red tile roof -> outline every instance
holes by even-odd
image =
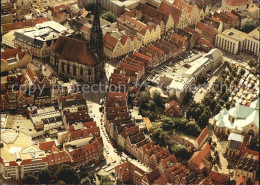
[[[71,95],[59,97],[58,101],[59,99],[59,103],[60,102],[73,100],[77,100],[81,99],[84,100],[85,99],[83,94],[73,94],[75,95]]]
[[[159,171],[160,170],[156,169],[151,172],[145,175],[146,178],[143,179],[149,184],[154,184],[152,183],[160,177],[160,175]]]
[[[138,10],[142,12],[143,14],[155,19],[161,21],[163,21],[166,26],[168,20],[168,16],[167,14],[157,10],[158,9],[153,8],[150,6],[146,5],[142,3],[139,3],[137,7],[135,8]]]
[[[103,40],[104,44],[104,46],[111,50],[115,50],[114,49],[118,41],[115,37],[111,36],[111,34],[107,33],[106,33]]]
[[[122,137],[126,138],[128,136],[132,136],[138,133],[139,131],[139,126],[137,125],[129,128],[125,128],[120,134]]]
[[[173,4],[175,7],[180,9],[181,11],[183,8],[187,8],[189,16],[192,12],[193,8],[193,6],[189,5],[189,4],[182,0],[174,0]]]
[[[182,13],[181,10],[180,10],[177,8],[168,3],[169,2],[162,1],[159,8],[157,9],[160,11],[167,14],[168,16],[171,15],[172,15],[173,18],[175,22],[179,22],[179,19]]]
[[[259,152],[254,150],[249,149],[246,143],[246,142],[245,140],[242,144],[240,152],[240,155],[246,155],[244,156],[249,155],[251,155],[256,156],[259,161]]]
[[[208,134],[208,126],[204,129],[203,130],[196,140],[196,141],[200,146],[201,143],[205,138]]]
[[[205,158],[208,153],[210,153],[211,149],[210,150],[210,146],[207,141],[203,146],[200,151],[195,152],[191,158],[188,162],[192,162],[192,163],[196,164],[199,169],[203,169],[204,167],[208,168],[210,166],[210,162]]]
[[[176,164],[177,161],[175,155],[173,154],[169,156],[164,159],[161,160],[159,164],[161,166],[162,166],[163,169],[167,169],[168,167],[172,167],[170,166]]]
[[[4,24],[1,25],[3,29],[3,33],[6,33],[12,30],[20,29],[28,27],[33,27],[37,24],[38,24],[49,21],[49,19],[43,17],[41,18],[36,18],[36,19],[23,22],[19,22]]]
[[[54,152],[46,155],[48,165],[55,165],[63,163],[70,162],[70,159],[68,155],[65,151],[57,151],[59,152]]]
[[[167,102],[166,109],[166,113],[172,114],[176,116],[179,114],[180,108],[180,103],[176,102],[178,101],[173,100],[171,101],[168,103]]]
[[[36,158],[34,159],[26,159],[22,160],[21,164],[19,165],[27,165],[31,164],[40,163],[47,162],[47,158],[45,157],[43,158],[39,158],[37,159],[42,159],[40,160],[35,160]]]
[[[166,148],[161,151],[155,154],[155,157],[157,161],[158,164],[162,158],[163,159],[164,159],[170,156],[170,154],[168,148]]]
[[[49,141],[47,142],[43,142],[39,143],[39,148],[44,151],[50,151],[52,149],[53,145],[56,146],[55,142],[53,141]]]
[[[209,176],[213,181],[214,183],[223,184],[227,184],[227,183],[229,180],[230,176],[227,174],[220,173],[215,171],[211,171],[209,175]]]
[[[246,182],[246,178],[245,177],[240,175],[241,176],[236,177],[236,185],[246,185],[247,183]]]
[[[16,57],[17,53],[18,53],[22,50],[18,48],[15,49],[9,49],[3,52],[1,52],[1,58],[5,59],[12,58]]]
[[[169,183],[168,179],[166,175],[164,175],[160,177],[152,183],[154,184],[152,185],[164,185]]]
[[[224,0],[226,4],[233,6],[247,5],[247,0]]]
[[[67,37],[61,36],[60,36],[53,46],[52,50],[60,55],[60,58],[71,61],[79,62],[80,63],[86,65],[94,66],[96,63],[96,61],[94,55],[88,51],[87,47],[87,43],[83,41]]]
[[[122,45],[126,45],[125,44],[128,38],[126,35],[122,35],[121,40]]]

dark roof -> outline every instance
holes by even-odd
[[[236,150],[240,150],[242,143],[238,141],[232,140],[230,141],[229,142],[229,148]]]
[[[36,47],[34,46],[42,47],[44,42],[40,40],[35,39],[31,37],[29,37],[21,33],[17,32],[15,32],[14,35],[15,36],[15,40],[16,40],[30,46]],[[50,44],[49,42],[48,44]]]
[[[65,60],[73,61],[86,65],[90,65],[92,66],[96,64],[96,61],[94,55],[88,51],[87,44],[86,42],[68,37],[60,36],[58,40],[55,43],[52,49],[52,50],[60,55],[60,58],[67,59]]]

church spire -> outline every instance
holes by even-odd
[[[97,1],[97,0],[96,1],[94,13],[94,17],[92,26],[90,36],[90,40],[89,45],[90,51],[94,53],[98,56],[102,58],[103,56],[103,37],[102,30],[100,25],[99,10],[99,5]]]

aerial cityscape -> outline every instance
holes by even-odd
[[[227,185],[259,185],[259,76],[260,72],[259,53],[260,47],[259,0],[1,0],[1,90],[0,113],[1,117],[0,152],[0,184],[6,185],[11,184],[86,184],[109,185],[118,184],[141,185]]]

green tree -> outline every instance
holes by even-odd
[[[185,105],[189,104],[193,97],[193,96],[192,92],[188,91],[185,95],[185,96],[182,103]]]
[[[57,174],[58,180],[62,180],[67,184],[78,184],[79,182],[80,181],[78,176],[73,168],[69,165],[65,164],[65,165],[60,166],[57,172]]]
[[[38,174],[38,178],[40,183],[43,184],[49,184],[51,180],[51,178],[50,174],[48,170],[41,170]]]
[[[186,125],[185,128],[185,132],[186,132],[191,135],[198,136],[200,133],[200,129],[197,124],[193,121],[189,121]]]
[[[146,115],[151,121],[155,121],[155,120],[157,117],[156,113],[151,111],[148,111],[147,110]]]
[[[168,130],[172,130],[174,127],[174,123],[172,119],[168,117],[166,117],[162,119],[162,129],[166,131]]]
[[[161,96],[159,92],[155,92],[153,96],[153,100],[155,104],[159,107],[162,107],[160,108],[164,107],[164,101],[163,101]]]
[[[209,117],[204,111],[203,115],[202,113],[198,120],[198,124],[202,127],[204,128],[205,127],[208,125]]]
[[[181,145],[175,145],[177,144],[173,145],[171,148],[173,154],[174,153],[175,156],[178,157],[183,157],[183,159],[187,159],[187,160],[191,157],[191,153],[186,149],[187,148]]]
[[[24,178],[22,182],[24,183],[22,184],[36,184],[38,179],[36,179],[38,178],[31,174],[25,174]]]
[[[112,23],[116,21],[117,19],[116,15],[111,12],[112,11],[108,11],[104,13],[101,15],[101,18],[106,20]]]
[[[105,176],[101,176],[101,179],[100,184],[109,185],[113,185],[113,181],[111,179],[108,175],[103,175]]]
[[[95,7],[95,3],[89,3],[85,5],[85,8],[87,11],[91,11],[92,15],[94,13]]]

